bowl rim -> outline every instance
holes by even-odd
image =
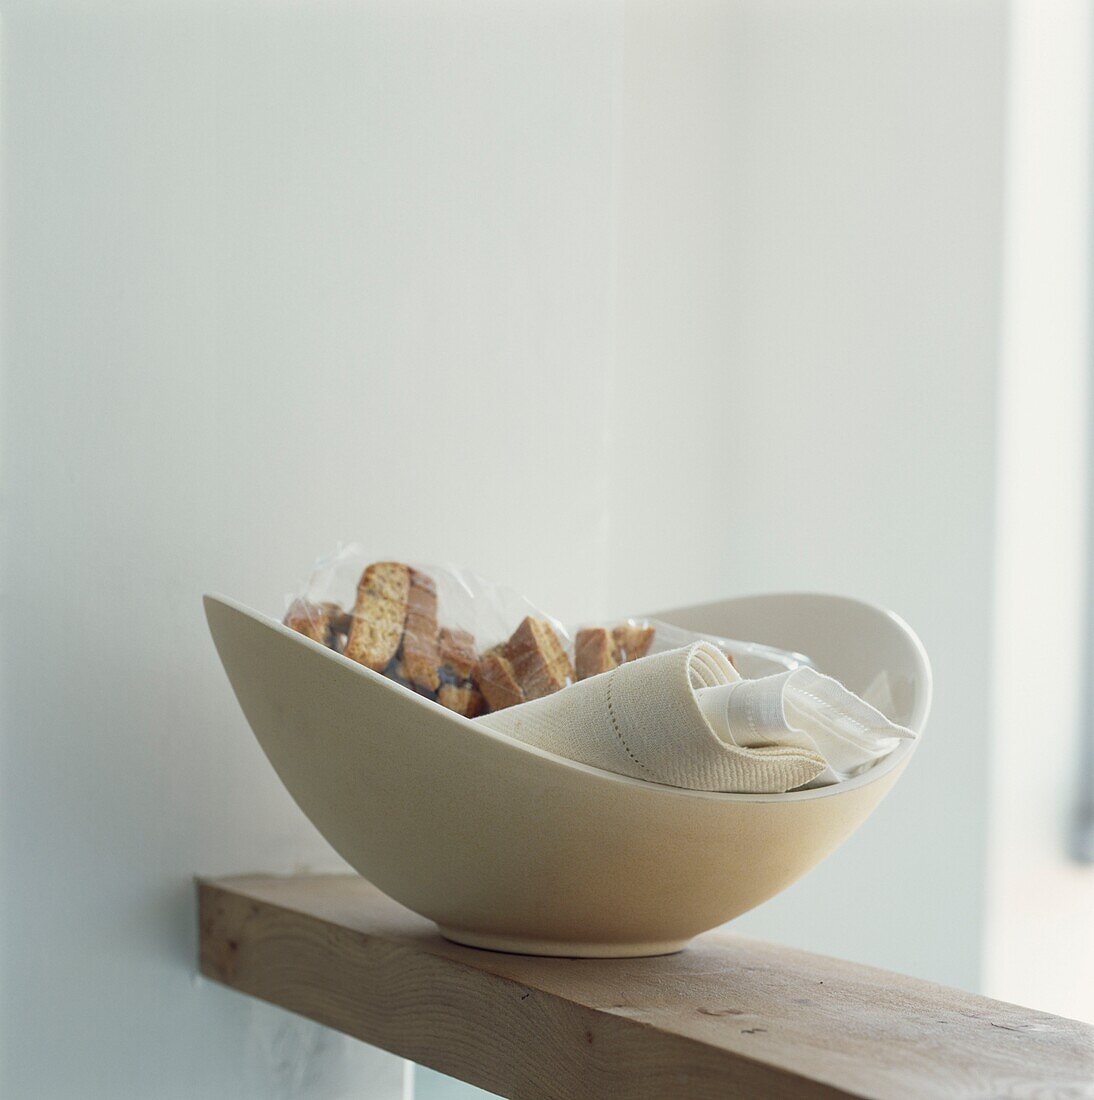
[[[691,790],[627,776],[567,758],[521,741],[449,710],[394,681],[291,629],[278,620],[239,601],[219,593],[203,594],[203,604],[218,603],[273,630],[294,643],[321,653],[366,679],[404,696],[405,700],[453,723],[471,733],[560,766],[636,790],[722,802],[781,803],[839,796],[880,781],[907,761],[919,743],[931,695],[931,677],[929,661],[921,642],[905,621],[894,613],[859,600],[819,593],[782,593],[776,595],[822,595],[827,598],[859,604],[893,619],[913,643],[922,666],[926,702],[915,738],[901,741],[888,757],[862,774],[832,785],[805,790],[779,793],[745,793]]]

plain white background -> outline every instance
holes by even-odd
[[[992,995],[1094,1022],[1094,867],[1077,864],[1067,853],[1080,783],[1075,767],[1081,723],[1094,717],[1080,713],[1092,659],[1084,635],[1093,593],[1086,590],[1093,535],[1088,526],[1094,494],[1094,390],[1091,386],[1091,123],[1094,110],[1094,7],[1085,0],[1024,1],[1012,6],[1009,42],[1006,244],[1000,401],[991,795],[983,986]]]
[[[976,986],[982,906],[994,476],[995,374],[1001,229],[1004,8],[993,3],[664,3],[640,0],[626,7],[620,210],[611,591],[614,606],[672,606],[731,592],[802,589],[850,593],[898,610],[921,634],[935,667],[936,696],[928,734],[912,769],[870,823],[817,872],[735,925],[743,931],[968,987]],[[656,440],[656,460],[634,461],[636,441]]]
[[[56,3],[7,5],[1,39],[4,228],[4,468],[2,1083],[6,1094],[51,1097],[394,1097],[405,1093],[402,1063],[193,977],[192,873],[331,867],[336,860],[280,787],[238,713],[203,626],[199,594],[214,588],[276,613],[315,557],[343,538],[372,543],[377,554],[462,562],[518,588],[562,618],[645,610],[760,589],[816,587],[892,605],[920,631],[936,665],[936,711],[914,766],[864,830],[802,883],[737,923],[740,930],[970,988],[980,985],[985,908],[1003,214],[1006,10],[1002,3],[873,2],[453,3]],[[446,1084],[423,1073],[418,1096],[440,1096]]]
[[[193,873],[331,866],[335,857],[286,795],[243,722],[204,627],[200,593],[217,589],[274,612],[337,539],[372,540],[378,554],[470,562],[566,615],[596,604],[605,586],[604,373],[609,356],[614,8],[581,4],[178,4],[13,5],[2,30],[5,245],[5,529],[2,1094],[50,1099],[398,1097],[404,1076],[400,1061],[194,978]]]

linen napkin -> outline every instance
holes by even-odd
[[[900,738],[915,737],[832,680],[806,667],[754,680],[742,680],[722,651],[703,641],[633,661],[542,698],[486,715],[476,720],[521,741],[580,762],[636,778],[696,790],[749,793],[775,793],[836,782],[870,766],[894,749]]]

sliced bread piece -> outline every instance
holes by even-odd
[[[650,626],[643,627],[633,623],[627,622],[613,628],[613,638],[618,651],[617,660],[621,663],[638,659],[647,655],[652,644],[655,634],[655,628]]]
[[[449,709],[466,717],[472,718],[477,716],[483,712],[483,697],[473,685],[442,684],[437,696],[437,702]]]
[[[484,653],[478,662],[473,673],[474,682],[479,689],[490,711],[497,711],[524,702],[525,697],[512,666],[504,652],[504,646],[498,646]]]
[[[330,625],[328,645],[337,652],[342,653],[344,649],[353,620],[353,615],[342,608],[337,602],[325,602],[319,605],[330,613]]]
[[[565,687],[574,674],[569,659],[555,631],[547,621],[528,616],[522,621],[507,643],[506,654],[526,699],[531,700],[550,694]]]
[[[344,655],[378,672],[383,672],[397,654],[402,638],[407,614],[410,586],[410,568],[405,564],[388,562],[370,564],[362,575],[358,588],[352,623],[344,651]]]
[[[618,666],[617,651],[613,636],[606,628],[597,627],[579,630],[575,639],[576,678],[580,680],[603,673]]]
[[[415,687],[431,692],[436,692],[440,684],[438,671],[440,663],[438,644],[437,598],[436,587],[431,578],[417,570],[411,569],[407,608],[402,646],[402,666],[406,677]]]
[[[340,604],[333,602],[327,602],[320,605],[330,612],[330,627],[333,632],[348,636],[353,622],[353,613],[342,608]]]
[[[453,681],[462,682],[471,679],[477,660],[473,635],[466,630],[442,628],[439,635],[439,652],[442,669]]]
[[[331,645],[331,613],[327,604],[315,604],[306,599],[297,598],[290,606],[282,622],[291,629],[323,645]]]

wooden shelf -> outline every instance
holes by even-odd
[[[211,979],[503,1096],[548,1100],[600,1097],[652,1098],[801,1097],[1094,1097],[1094,1027],[874,969],[721,933],[707,934],[677,956],[638,960],[545,959],[479,951],[447,943],[431,923],[405,910],[356,876],[252,877],[199,881],[201,972]]]

